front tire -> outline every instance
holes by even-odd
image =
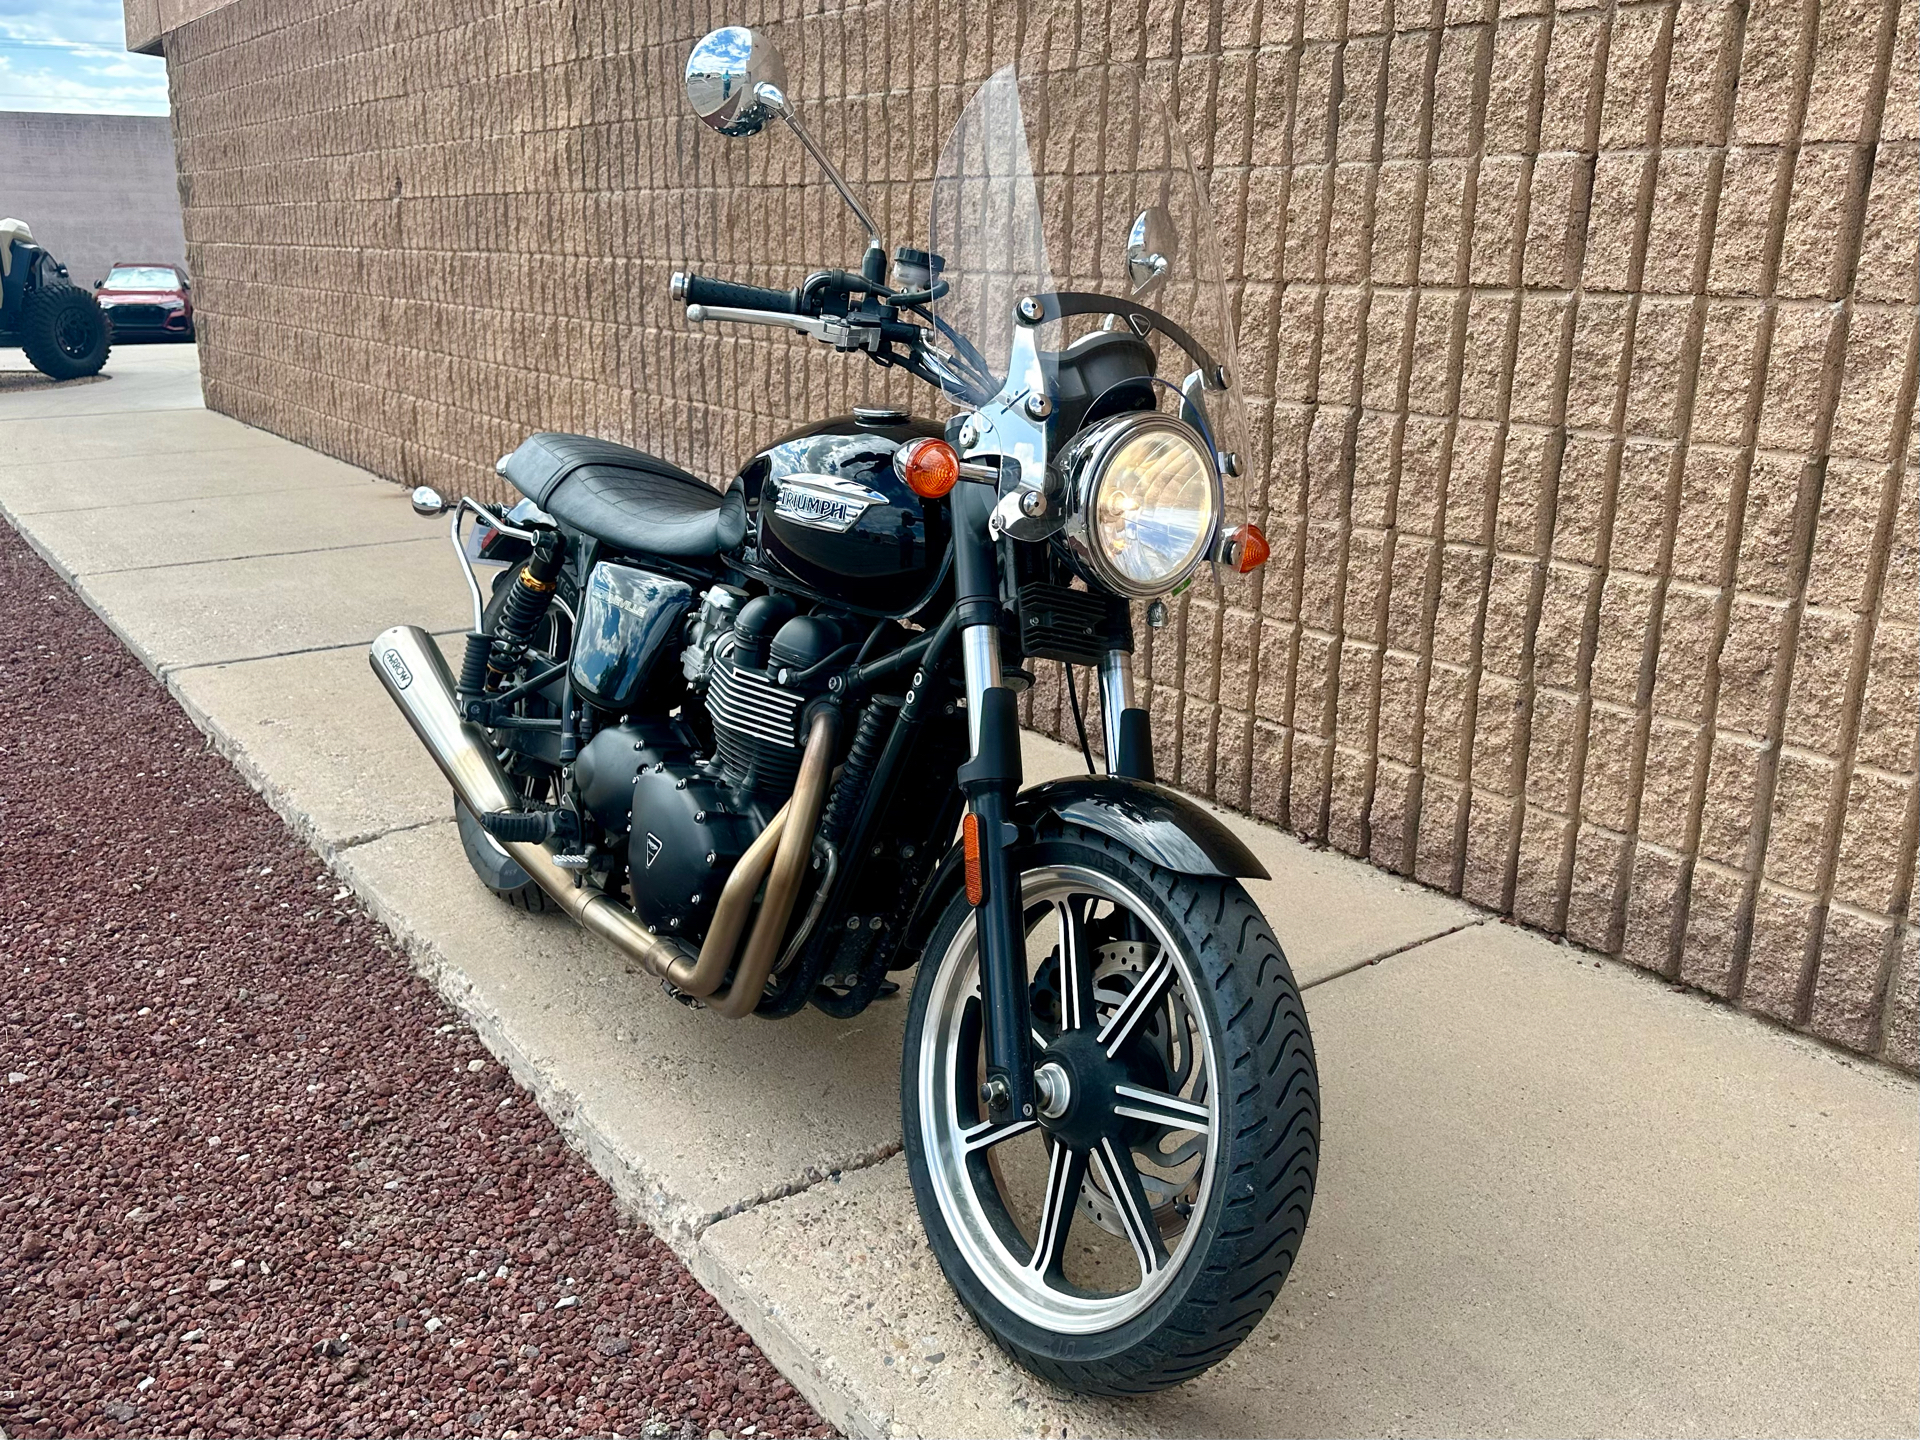
[[[21,302],[20,343],[30,363],[53,380],[62,381],[90,376],[102,370],[110,350],[110,334],[105,315],[92,295],[68,283],[55,283],[28,291]]]
[[[997,1343],[1027,1370],[1072,1391],[1109,1395],[1143,1394],[1191,1379],[1227,1356],[1266,1314],[1297,1254],[1311,1206],[1318,1151],[1318,1089],[1312,1043],[1296,984],[1271,929],[1237,881],[1173,874],[1099,834],[1055,822],[1012,856],[1022,882],[1037,1066],[1053,1062],[1069,1098],[1062,1114],[1036,1121],[988,1124],[977,1094],[984,1070],[974,911],[957,890],[928,937],[908,1018],[902,1084],[905,1145],[917,1206],[935,1255],[962,1302]]]

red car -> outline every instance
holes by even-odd
[[[148,337],[193,339],[194,325],[190,284],[185,271],[172,263],[117,262],[95,288],[96,299],[111,324],[115,340]]]

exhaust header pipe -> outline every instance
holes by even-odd
[[[814,718],[794,795],[771,820],[730,874],[698,957],[653,933],[628,909],[597,888],[582,885],[538,842],[497,841],[538,887],[587,931],[610,943],[649,972],[697,999],[713,995],[736,957],[752,903],[769,871],[775,872],[748,938],[740,974],[713,1006],[730,1019],[753,1013],[792,913],[803,869],[820,818],[838,725],[837,712],[823,708]],[[502,771],[483,732],[458,714],[453,677],[439,647],[420,626],[395,626],[375,638],[368,657],[373,671],[462,801],[476,816],[521,809],[521,798]]]

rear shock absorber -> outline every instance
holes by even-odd
[[[491,677],[503,676],[513,669],[553,600],[558,574],[564,559],[564,545],[557,531],[545,530],[534,543],[533,550],[510,589],[493,637],[488,667]]]

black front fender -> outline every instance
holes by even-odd
[[[1044,817],[1051,816],[1113,838],[1159,865],[1183,874],[1266,879],[1271,875],[1237,836],[1192,799],[1159,785],[1131,778],[1097,775],[1048,781],[1021,792],[1015,801],[1014,820],[1024,830],[1031,832]]]

